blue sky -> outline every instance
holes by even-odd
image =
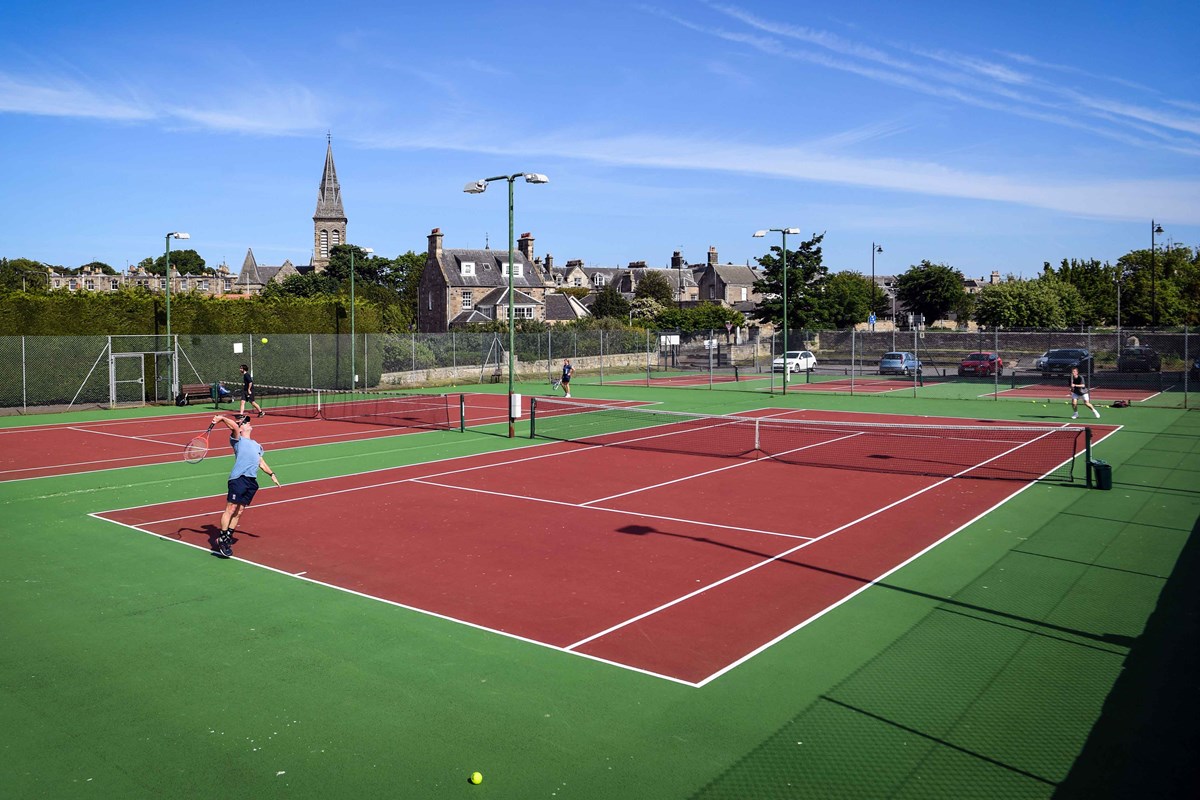
[[[515,232],[532,231],[537,253],[594,265],[668,264],[674,249],[696,264],[715,246],[722,262],[746,263],[778,241],[751,238],[756,229],[797,226],[806,234],[823,231],[826,265],[869,274],[872,241],[881,244],[876,273],[895,274],[924,259],[955,266],[970,278],[998,271],[1028,276],[1065,258],[1113,260],[1132,249],[1149,247],[1152,218],[1165,229],[1156,241],[1200,246],[1200,5],[1193,2],[742,2],[531,2],[166,4],[117,2],[21,4],[8,8],[0,39],[1,255],[74,266],[98,259],[120,269],[163,250],[165,232],[184,229],[206,262],[239,268],[248,247],[262,264],[307,263],[327,132],[331,135],[352,241],[386,256],[424,248],[430,228],[442,228],[446,247],[507,247],[507,204],[503,183],[478,196],[461,192],[471,179],[529,171],[548,174],[549,185],[516,184]]]

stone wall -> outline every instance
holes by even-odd
[[[416,387],[478,383],[506,383],[508,374],[507,361],[503,361],[498,371],[492,364],[483,370],[481,379],[481,365],[462,365],[451,367],[422,369],[411,371],[384,373],[377,388]],[[624,373],[644,371],[646,363],[646,354],[640,353],[571,358],[575,376],[581,378],[587,375],[599,375],[602,367],[605,373]],[[515,380],[526,382],[547,381],[552,374],[557,379],[561,370],[562,359],[555,359],[550,362],[543,360],[517,363],[514,370]]]

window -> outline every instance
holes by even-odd
[[[471,277],[475,275],[475,262],[461,262],[460,267],[460,274],[465,277]]]
[[[462,301],[462,310],[468,310],[473,308],[473,296],[471,291],[464,291],[461,293]]]
[[[745,301],[749,298],[747,295],[748,291],[746,287],[742,287],[740,291],[741,295],[741,301]]]
[[[110,283],[111,285],[110,287],[113,292],[119,289],[119,279],[111,279]]]
[[[572,286],[577,287],[581,287],[583,283],[583,278],[577,276],[572,279]]]
[[[509,273],[509,264],[506,262],[501,262],[501,272],[502,276],[507,277]],[[522,277],[522,263],[517,263],[515,268],[514,277]]]
[[[85,282],[85,288],[88,290],[95,290],[95,281],[90,279]]]
[[[340,243],[340,232],[337,228],[332,231],[332,245],[337,247]]]
[[[209,291],[209,280],[202,280],[199,285],[200,290]]]
[[[230,292],[232,284],[230,279],[226,279],[223,283],[223,288],[224,292]]]
[[[320,256],[323,258],[328,258],[329,252],[329,235],[327,230],[321,230],[319,235],[320,245]]]
[[[73,278],[69,280],[69,290],[76,290],[78,287],[78,283],[76,279]]]
[[[556,286],[561,286],[563,282],[563,277],[558,274],[554,274],[554,281]]]
[[[534,315],[534,308],[527,306],[521,306],[519,307],[515,307],[514,312],[514,317],[521,319],[533,319]]]
[[[597,273],[594,277],[594,285],[598,288],[604,287],[607,281],[605,276]]]
[[[714,286],[709,286],[708,292],[709,296],[709,299],[716,299],[716,291]]]

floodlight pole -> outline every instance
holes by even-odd
[[[790,374],[787,356],[789,346],[788,333],[788,308],[787,269],[787,259],[786,238],[789,233],[800,234],[800,229],[792,228],[769,229],[757,231],[753,234],[753,238],[763,238],[767,232],[780,232],[782,237],[782,305],[783,367],[782,393],[786,395]]]
[[[356,246],[351,245],[350,254],[350,308],[351,342],[352,391],[356,389],[357,374],[356,369],[355,313],[355,254]],[[374,252],[372,248],[363,248],[363,253],[370,254]]]
[[[548,179],[545,175],[536,173],[517,173],[507,176],[503,175],[488,178],[466,184],[463,191],[471,194],[483,193],[490,182],[505,180],[508,185],[508,230],[509,236],[508,259],[508,295],[507,308],[509,345],[508,360],[508,400],[509,438],[515,438],[515,418],[513,405],[514,391],[515,323],[514,283],[513,279],[514,269],[514,193],[513,186],[516,179],[523,177],[527,183],[548,183]]]
[[[185,240],[191,238],[189,233],[176,231],[165,234],[165,267],[164,271],[165,281],[165,294],[166,334],[168,345],[172,352],[172,384],[171,388],[172,400],[178,393],[178,366],[176,362],[175,350],[171,336],[171,318],[170,297],[171,293],[170,264],[169,256],[170,252],[170,242],[172,238]]]
[[[876,291],[875,272],[875,257],[876,253],[883,253],[883,248],[872,241],[871,252],[871,282],[870,305],[869,311],[870,319],[870,329],[873,333],[875,329],[875,320],[876,308],[874,302],[874,292]]]
[[[1155,242],[1155,235],[1160,234],[1164,232],[1161,226],[1152,219],[1151,224],[1151,249],[1150,253],[1151,257],[1152,293],[1152,326],[1157,327],[1158,323],[1158,313],[1156,289],[1156,265]]]

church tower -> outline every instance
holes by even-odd
[[[314,217],[314,245],[312,262],[315,272],[323,271],[329,265],[329,254],[334,246],[346,243],[347,220],[344,210],[332,152],[331,137],[327,135],[327,150],[323,174],[318,191],[318,201]]]

